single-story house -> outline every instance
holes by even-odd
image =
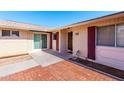
[[[101,17],[84,21],[65,26],[60,28],[52,29],[47,28],[31,24],[22,23],[10,21],[1,21],[0,24],[0,57],[27,53],[40,49],[52,49],[61,53],[65,53],[66,52],[71,53],[75,56],[77,52],[79,53],[79,57],[83,59],[91,60],[94,62],[102,64],[116,68],[123,70],[124,70],[124,56],[123,58],[124,52],[124,12],[121,12],[117,13]]]

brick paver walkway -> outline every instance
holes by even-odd
[[[17,73],[4,77],[1,77],[0,80],[116,80],[110,77],[99,73],[88,69],[77,65],[73,63],[71,63],[67,61],[63,61],[52,65],[50,65],[46,67],[37,66],[27,70]]]

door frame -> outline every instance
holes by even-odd
[[[33,36],[33,50],[37,50],[46,49],[48,48],[48,42],[47,44],[48,41],[48,35],[44,33],[34,33]],[[38,49],[35,49],[34,40],[35,36],[34,38],[34,35],[37,34],[40,36],[40,40],[39,44],[40,44]],[[43,34],[46,35],[47,42],[46,43],[47,45],[46,48],[42,48],[42,36]]]
[[[71,51],[72,53],[73,49],[73,31],[69,31],[71,32],[68,32],[68,39],[67,37],[68,41],[67,39],[68,43],[68,46],[67,47],[68,51]],[[72,33],[71,36],[72,34],[71,40],[72,38],[71,43],[72,41],[71,46],[72,49],[69,49],[69,33]]]

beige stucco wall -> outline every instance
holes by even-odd
[[[64,30],[60,30],[60,52],[63,53],[67,51],[68,50],[67,46],[68,47],[67,43],[68,45],[68,31],[67,30],[65,31],[66,30],[62,31]]]
[[[7,56],[16,55],[26,53],[29,51],[31,51],[33,47],[32,44],[33,33],[29,31],[20,30],[16,30],[14,31],[19,31],[20,32],[20,36],[18,37],[2,37],[1,34],[1,30],[4,28],[1,28],[0,31],[0,57]],[[12,28],[11,30],[13,30]]]
[[[80,51],[80,57],[82,58],[87,57],[87,29],[86,28],[78,27],[76,28],[72,28],[73,34],[73,54],[75,55],[78,50]],[[75,34],[78,33],[78,35]]]

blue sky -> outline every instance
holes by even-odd
[[[78,22],[94,18],[110,14],[117,12],[118,11],[0,11],[0,20],[10,20],[22,22],[31,23],[40,25],[48,27],[54,27],[52,28],[59,27],[70,24],[77,22]]]

